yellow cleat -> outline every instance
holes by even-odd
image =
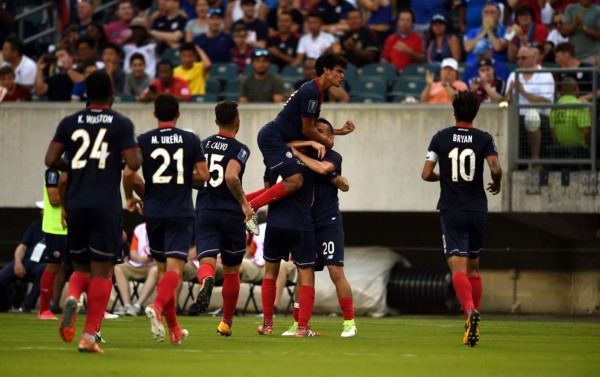
[[[231,326],[224,322],[220,322],[220,323],[217,329],[217,333],[223,336],[228,337],[232,335],[231,328]]]
[[[465,328],[465,332],[463,338],[463,343],[468,346],[473,347],[478,343],[480,334],[479,333],[478,325],[480,321],[481,317],[480,313],[474,309],[469,312],[469,315],[466,321]]]

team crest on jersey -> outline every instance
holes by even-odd
[[[318,101],[316,100],[309,100],[307,112],[312,113],[316,113],[318,105]]]
[[[50,184],[57,184],[58,182],[58,174],[55,172],[50,172],[48,175],[47,183]]]
[[[293,154],[292,153],[288,151],[287,153],[286,151],[286,157],[288,158],[292,158],[293,156]]]
[[[246,163],[246,161],[248,157],[248,152],[244,149],[242,148],[238,154],[237,157],[237,159],[243,163]]]

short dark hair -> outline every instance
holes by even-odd
[[[4,42],[9,44],[11,46],[11,50],[16,51],[21,57],[23,54],[23,43],[18,37],[12,36],[6,38]]]
[[[235,24],[232,31],[232,34],[236,34],[241,32],[246,33],[248,32],[247,28],[245,24],[239,23],[240,24]]]
[[[559,83],[558,92],[559,92],[561,96],[568,95],[572,95],[577,96],[579,92],[579,88],[577,83],[576,80],[571,77],[564,77]]]
[[[325,68],[332,69],[338,66],[342,67],[343,69],[347,69],[347,61],[342,57],[338,55],[332,53],[327,50],[320,55],[316,61],[316,75],[320,77],[323,73]]]
[[[327,125],[327,128],[330,134],[333,135],[333,127],[332,125],[327,119],[323,118],[318,118],[316,122],[314,123],[322,123]]]
[[[215,107],[215,113],[216,121],[219,126],[233,126],[235,121],[239,118],[238,103],[233,101],[229,101],[225,100],[218,103]]]
[[[91,102],[106,102],[112,97],[113,93],[113,88],[112,81],[110,77],[106,72],[107,71],[100,70],[93,72],[87,77],[85,81],[86,85],[86,92],[88,97]]]
[[[4,67],[0,67],[0,77],[3,77],[10,74],[15,75],[14,69],[10,66],[2,66]]]
[[[78,49],[81,44],[86,44],[92,49],[96,48],[95,47],[95,41],[90,37],[84,36],[77,39],[77,40],[75,44]]]
[[[173,120],[176,118],[179,111],[179,102],[176,97],[170,94],[159,94],[156,98],[154,104],[154,109],[157,119],[162,122],[165,122]]]
[[[138,59],[143,61],[145,65],[145,62],[146,64],[145,57],[140,53],[135,53],[133,54],[132,54],[129,60],[130,66],[133,62],[133,61]]]
[[[470,90],[463,91],[459,91],[456,95],[455,93],[452,103],[454,110],[456,122],[466,122],[471,123],[475,118],[478,112],[480,106],[480,102],[479,98],[476,93]]]
[[[319,13],[312,11],[314,12],[310,12],[307,16],[306,19],[311,18],[318,18],[321,22],[323,21],[322,17]]]
[[[562,42],[564,43],[560,43],[555,47],[555,51],[554,49],[555,54],[558,52],[565,52],[572,56],[573,57],[575,57],[575,45],[570,42]]]
[[[409,13],[411,16],[412,22],[414,25],[415,21],[415,14],[413,10],[409,8],[403,8],[398,11],[398,19],[400,15],[400,14],[405,13]]]
[[[532,7],[528,4],[521,4],[516,7],[515,12],[516,16],[522,15],[526,15],[527,14],[531,16],[534,21],[535,21],[534,15],[534,11]]]
[[[113,42],[106,42],[103,47],[103,51],[107,49],[111,49],[119,56],[123,55],[122,54],[122,48],[117,44]]]
[[[174,63],[167,59],[161,59],[157,64],[157,71],[159,67],[163,65],[167,65],[170,66],[171,70],[175,69],[174,68]]]
[[[179,48],[180,53],[184,51],[192,51],[195,55],[196,53],[196,51],[195,44],[191,42],[185,42],[180,45],[180,50]]]

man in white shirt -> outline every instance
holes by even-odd
[[[332,47],[336,42],[337,44],[335,37],[331,34],[321,31],[322,21],[321,16],[316,13],[310,13],[307,17],[306,25],[309,32],[301,37],[298,44],[297,53],[293,66],[302,64],[305,58],[317,59],[322,52]]]
[[[2,54],[4,61],[3,66],[11,66],[15,72],[15,83],[24,86],[28,89],[31,89],[34,85],[37,72],[37,64],[31,59],[23,54],[23,43],[16,37],[7,37],[2,47]]]

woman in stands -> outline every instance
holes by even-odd
[[[445,58],[452,58],[459,62],[461,61],[461,50],[460,41],[457,36],[448,32],[448,22],[444,16],[440,14],[435,14],[432,19],[427,39],[426,52],[427,63],[432,64],[436,63],[440,64]]]

